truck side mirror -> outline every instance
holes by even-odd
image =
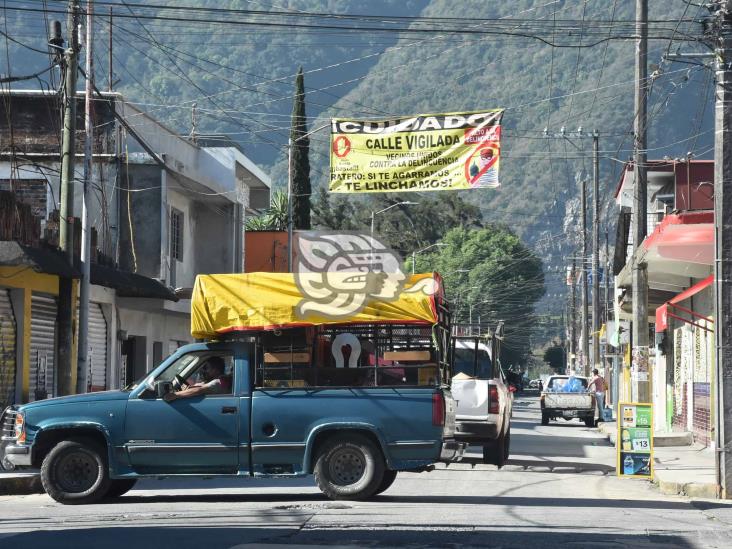
[[[164,396],[172,391],[172,383],[169,381],[158,381],[155,385],[156,393],[158,398],[163,398]]]

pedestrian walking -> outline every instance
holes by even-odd
[[[595,388],[594,389],[598,412],[599,421],[603,421],[604,413],[605,394],[607,387],[606,382],[603,377],[599,375],[598,369],[593,369],[593,377],[588,385],[588,390]]]

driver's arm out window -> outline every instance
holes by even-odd
[[[221,358],[224,362],[224,371],[222,377],[222,386],[225,390],[220,394],[231,394],[233,391],[234,362],[233,355],[202,351],[200,352],[194,352],[183,355],[176,360],[157,377],[156,381],[163,381],[174,382],[177,375],[186,383],[190,385],[209,382],[202,376],[201,367],[205,364],[207,359],[214,356]]]

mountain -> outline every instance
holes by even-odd
[[[512,1],[454,0],[186,0],[185,6],[249,12],[181,11],[180,1],[160,0],[153,4],[98,2],[96,51],[97,77],[103,80],[108,71],[108,9],[114,7],[112,53],[115,88],[185,135],[189,135],[194,117],[198,133],[228,133],[242,144],[248,155],[269,170],[277,187],[286,183],[285,153],[295,74],[303,66],[310,128],[315,130],[331,117],[387,117],[397,115],[505,108],[501,189],[462,191],[462,196],[480,206],[486,220],[506,223],[539,252],[549,275],[544,310],[559,312],[564,301],[552,296],[564,293],[563,269],[577,252],[579,209],[576,172],[592,173],[591,140],[572,137],[545,138],[544,127],[552,135],[578,128],[600,131],[601,222],[613,238],[614,220],[612,196],[622,165],[632,154],[634,42],[632,28],[635,3],[629,0],[590,2],[586,0],[518,0]],[[683,38],[700,36],[701,28],[677,20],[701,16],[703,9],[680,0],[649,3],[654,39],[648,44],[653,86],[649,98],[649,158],[685,156],[689,150],[700,157],[711,157],[713,76],[708,68],[662,61],[668,51],[700,49]],[[48,58],[24,46],[45,49],[46,21],[63,17],[63,1],[25,1],[3,7],[0,29],[6,31],[7,56],[0,56],[0,71],[7,72],[7,58],[15,75],[47,67]],[[409,35],[377,31],[345,32],[334,28],[304,29],[304,25],[324,24],[325,28],[348,24],[371,28],[378,24],[372,19],[314,19],[308,15],[316,12],[349,15],[387,15],[407,18],[400,25],[423,26],[435,21],[465,28],[465,33]],[[327,185],[328,137],[325,129],[310,137],[313,187]],[[276,19],[251,14],[251,10],[288,12],[289,27],[221,23],[256,19],[261,23]],[[592,28],[568,30],[570,22],[594,22]],[[40,77],[51,87],[59,83],[47,73]],[[35,79],[16,87],[37,87]],[[37,11],[17,11],[19,5]]]

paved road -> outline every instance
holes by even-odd
[[[599,435],[576,420],[540,426],[537,398],[517,398],[512,433],[512,459],[502,470],[479,463],[477,450],[466,462],[425,474],[402,474],[387,492],[370,502],[332,502],[323,498],[310,479],[277,481],[224,481],[220,480],[146,481],[117,502],[80,507],[58,505],[45,495],[0,497],[0,547],[79,547],[140,549],[147,547],[193,547],[211,549],[249,544],[284,545],[333,545],[359,547],[480,546],[534,548],[640,547],[645,548],[691,547],[707,548],[732,548],[732,506],[716,502],[693,501],[679,497],[662,496],[645,481],[618,479],[614,476],[614,451]]]

